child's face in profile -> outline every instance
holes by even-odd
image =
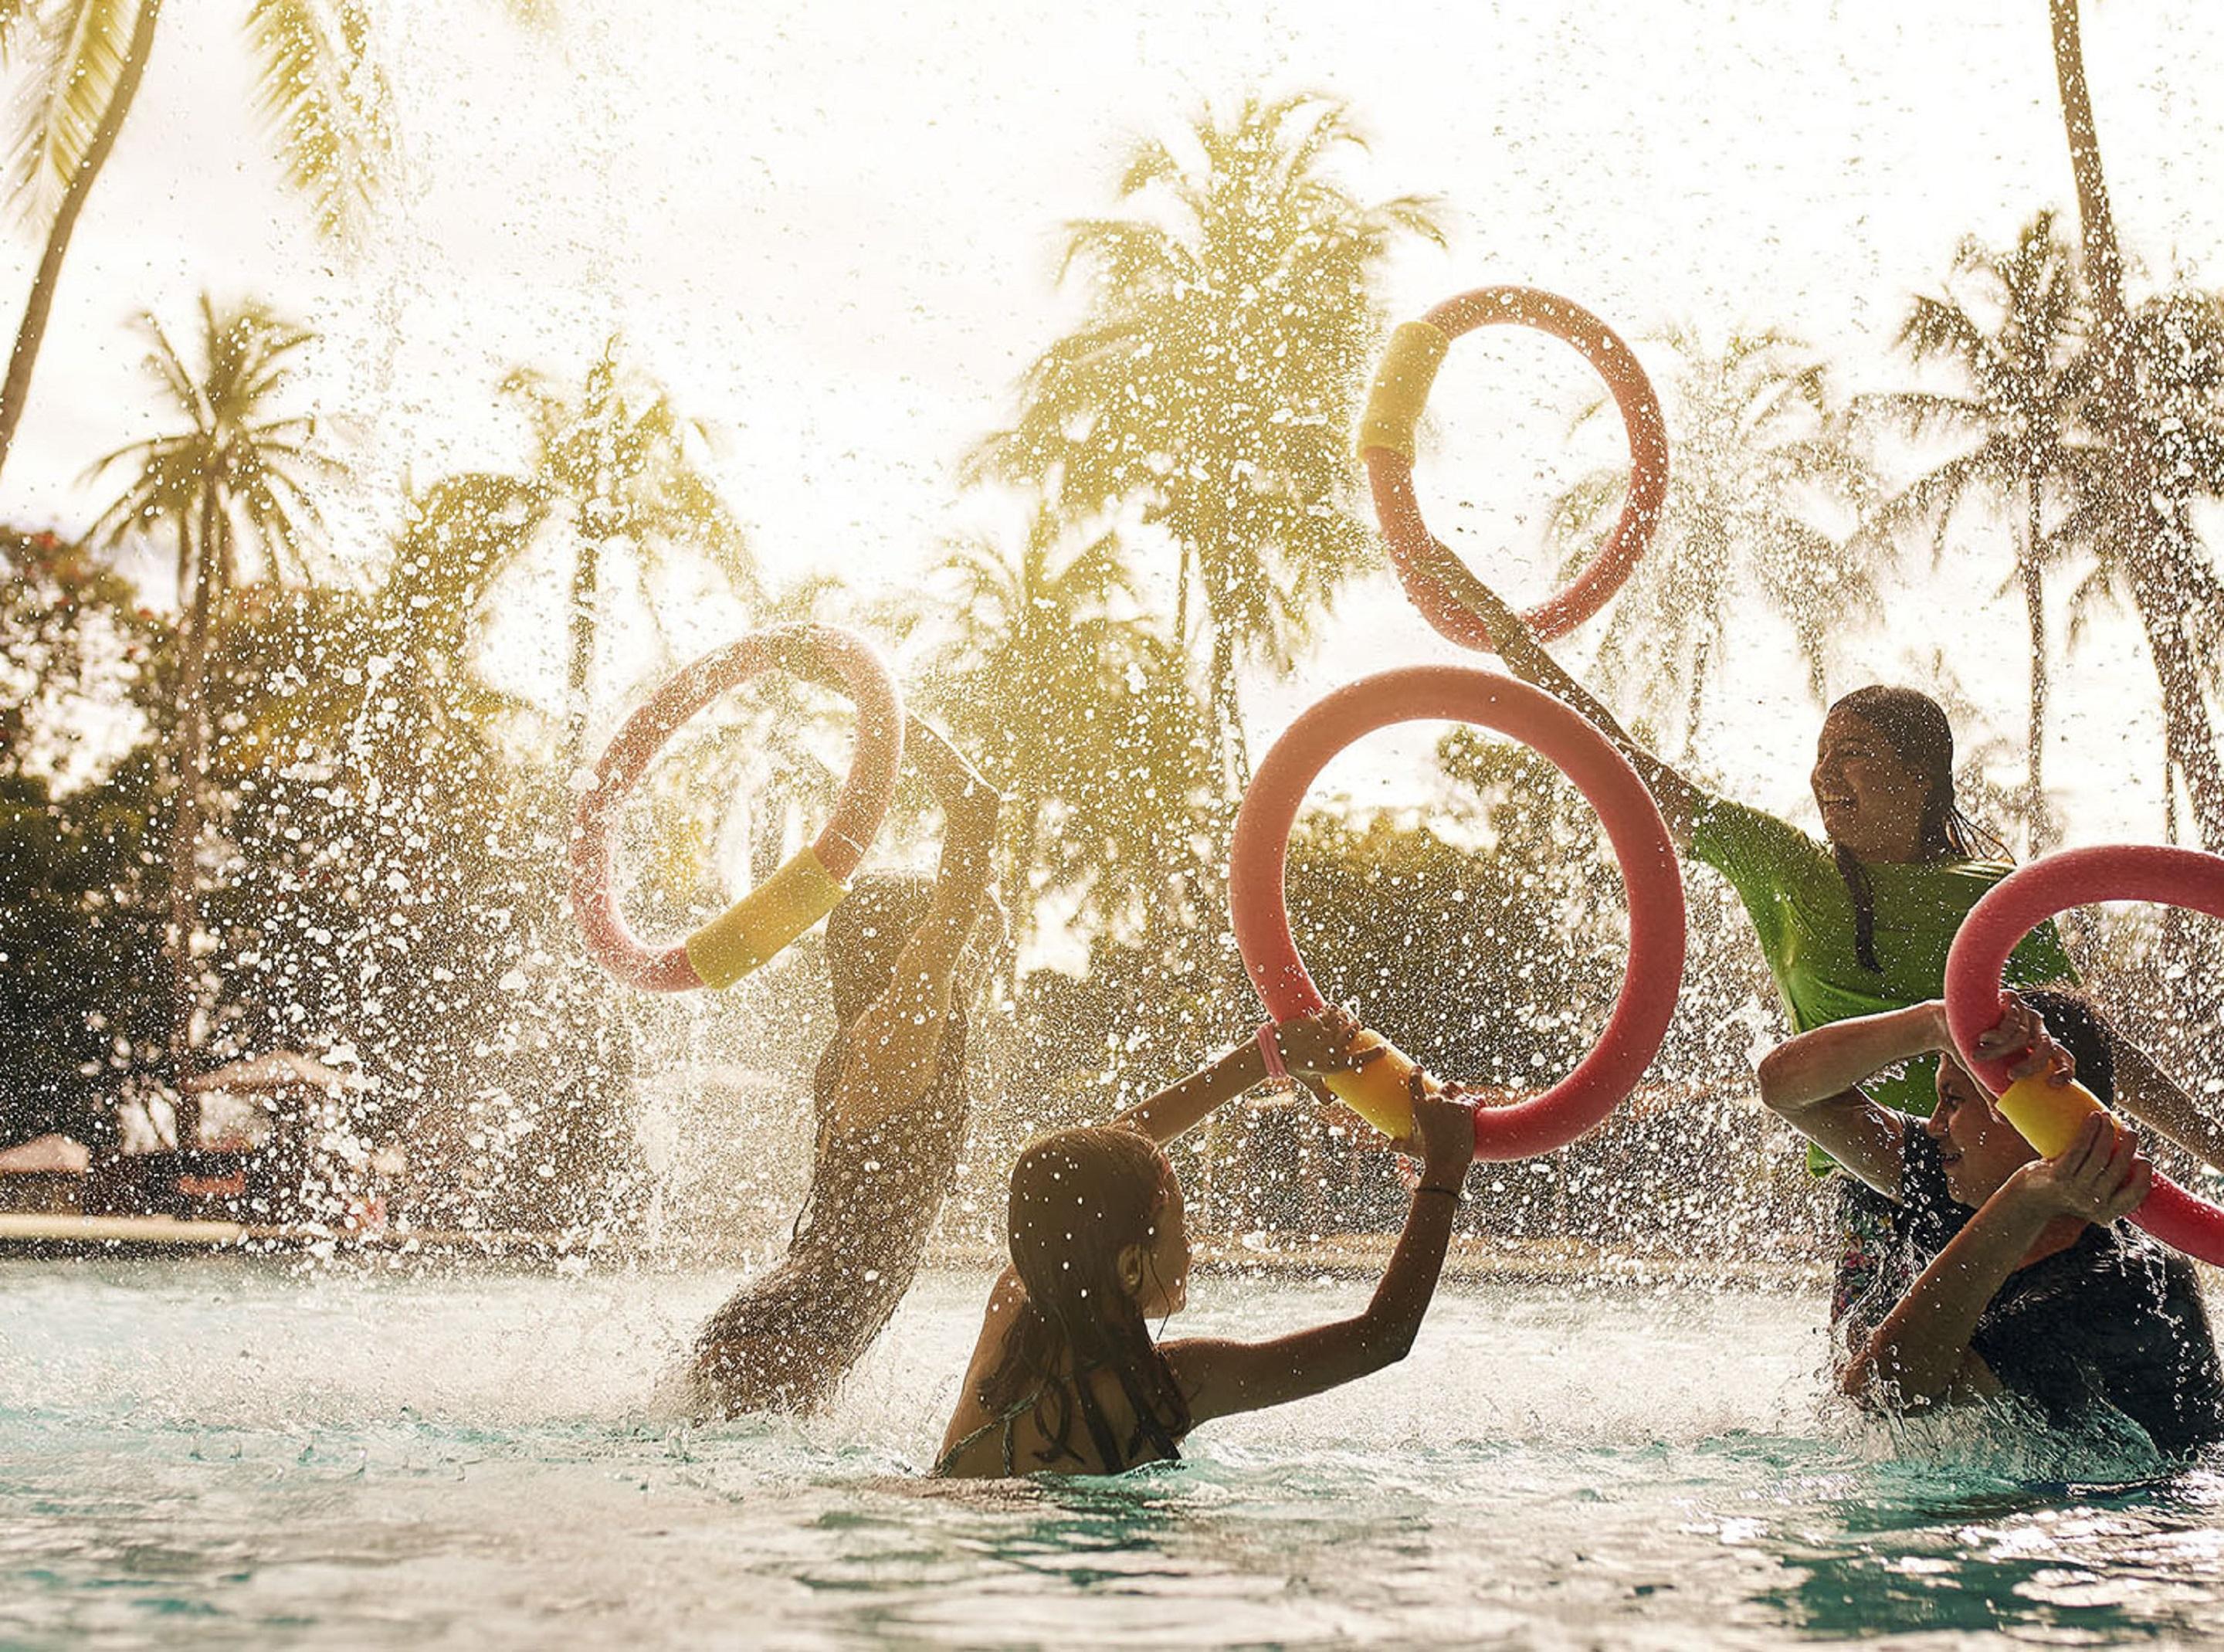
[[[2014,1127],[1993,1110],[1988,1093],[1961,1064],[1948,1054],[1940,1058],[1937,1075],[1937,1104],[1926,1129],[1938,1146],[1949,1193],[1955,1200],[1972,1208],[1981,1207],[2017,1168],[2037,1155]]]
[[[1185,1225],[1185,1206],[1180,1185],[1170,1162],[1161,1155],[1160,1202],[1154,1218],[1155,1231],[1147,1255],[1136,1304],[1145,1318],[1162,1318],[1182,1310],[1186,1302],[1186,1287],[1191,1256]]]

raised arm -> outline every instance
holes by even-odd
[[[1168,1343],[1164,1352],[1187,1396],[1194,1422],[1301,1399],[1367,1376],[1404,1358],[1410,1350],[1438,1282],[1463,1182],[1474,1155],[1474,1110],[1451,1092],[1436,1094],[1416,1071],[1410,1085],[1424,1170],[1397,1245],[1368,1307],[1352,1318],[1259,1343],[1202,1339]]]
[[[2151,1168],[2139,1154],[2137,1136],[2101,1114],[2094,1114],[2071,1147],[2057,1159],[2033,1161],[2017,1169],[1928,1267],[1846,1368],[1841,1378],[1844,1391],[1859,1398],[1903,1403],[1924,1402],[1960,1390],[1990,1386],[1990,1374],[1970,1345],[1990,1300],[2059,1218],[2077,1224],[2113,1222],[2138,1206],[2151,1187]]]
[[[1941,1003],[1934,1002],[1835,1022],[1798,1035],[1772,1048],[1759,1063],[1757,1079],[1763,1103],[1868,1186],[1896,1201],[1901,1195],[1902,1121],[1858,1088],[1876,1072],[1950,1044]]]
[[[945,741],[914,718],[907,728],[907,748],[943,806],[945,832],[935,889],[926,915],[899,952],[889,988],[856,1018],[841,1079],[837,1109],[844,1128],[862,1128],[901,1111],[923,1097],[935,1077],[951,1000],[957,965],[988,896],[1000,799]]]
[[[2120,1036],[2112,1036],[2109,1045],[2115,1066],[2115,1104],[2120,1111],[2205,1161],[2212,1168],[2224,1172],[2224,1120],[2202,1109],[2186,1092],[2161,1071],[2143,1049]]]
[[[1562,700],[1603,732],[1627,757],[1652,793],[1678,851],[1690,848],[1695,810],[1708,794],[1628,735],[1608,709],[1547,654],[1520,615],[1490,588],[1454,562],[1447,576],[1490,635],[1501,661],[1514,675]]]
[[[1255,1039],[1243,1041],[1204,1067],[1117,1115],[1111,1123],[1139,1130],[1162,1145],[1169,1143],[1206,1118],[1221,1105],[1264,1082],[1267,1076],[1263,1054]],[[1362,1029],[1351,1012],[1332,1005],[1313,1016],[1295,1017],[1273,1033],[1291,1075],[1313,1085],[1326,1073],[1359,1070],[1378,1057],[1385,1046],[1380,1037]]]

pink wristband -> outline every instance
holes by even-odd
[[[1260,1052],[1267,1078],[1277,1084],[1288,1085],[1290,1077],[1279,1046],[1277,1022],[1270,1020],[1261,1023],[1254,1035],[1254,1040]]]

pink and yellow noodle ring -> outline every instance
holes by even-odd
[[[627,719],[609,744],[578,807],[571,847],[570,886],[573,907],[591,955],[621,982],[644,991],[673,992],[729,986],[777,954],[837,905],[888,810],[901,754],[904,714],[898,691],[883,661],[863,639],[837,627],[804,623],[761,629],[700,658],[679,672]],[[617,908],[611,888],[614,832],[622,804],[658,751],[686,720],[716,698],[772,668],[844,690],[857,706],[856,734],[850,770],[826,824],[813,841],[732,908],[680,941],[654,947],[636,939]]]
[[[1631,481],[1618,521],[1593,561],[1564,590],[1524,616],[1540,642],[1559,638],[1596,613],[1624,582],[1655,529],[1666,491],[1669,471],[1668,444],[1660,408],[1649,380],[1626,344],[1596,316],[1570,301],[1536,288],[1494,285],[1469,291],[1436,307],[1420,320],[1397,327],[1374,378],[1361,425],[1359,447],[1393,562],[1411,599],[1437,631],[1461,645],[1494,652],[1491,638],[1462,593],[1474,577],[1426,526],[1412,484],[1416,428],[1450,340],[1479,326],[1510,324],[1537,328],[1573,345],[1608,385],[1624,421],[1631,457]]]
[[[2041,1155],[2056,1156],[2073,1143],[2086,1118],[2103,1104],[2082,1086],[2053,1086],[2038,1078],[2011,1081],[2005,1062],[1980,1060],[1973,1054],[1975,1041],[2000,1021],[2003,970],[2012,948],[2039,923],[2073,907],[2107,901],[2136,901],[2172,905],[2224,919],[2224,857],[2158,845],[2102,845],[2058,851],[2023,866],[1989,889],[1963,920],[1950,949],[1943,983],[1949,1029],[1966,1067],[1999,1098],[1998,1109]],[[2150,1195],[2129,1218],[2172,1248],[2215,1265],[2224,1266],[2224,1211],[2157,1174]]]
[[[1457,721],[1489,728],[1524,743],[1551,762],[1576,786],[1599,815],[1621,867],[1630,909],[1630,949],[1623,984],[1606,1029],[1576,1070],[1545,1094],[1517,1105],[1477,1111],[1477,1156],[1492,1161],[1520,1159],[1556,1149],[1602,1122],[1635,1084],[1659,1048],[1675,1009],[1685,954],[1685,910],[1679,867],[1671,839],[1651,794],[1623,756],[1582,716],[1545,693],[1494,672],[1443,666],[1409,668],[1372,675],[1330,693],[1300,715],[1268,750],[1249,787],[1235,826],[1229,874],[1233,929],[1254,984],[1277,1022],[1320,1010],[1324,1001],[1295,948],[1284,902],[1287,838],[1308,787],[1333,756],[1369,732],[1408,721]],[[1394,1049],[1362,1071],[1328,1080],[1337,1097],[1388,1135],[1406,1135],[1412,1124],[1407,1079],[1414,1062]]]

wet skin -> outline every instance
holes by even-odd
[[[1905,863],[1920,859],[1922,820],[1930,788],[1920,772],[1902,760],[1871,723],[1851,711],[1832,711],[1824,721],[1810,781],[1828,839],[1864,862]]]
[[[1171,1163],[1162,1153],[1159,1201],[1153,1218],[1153,1232],[1151,1245],[1140,1249],[1138,1276],[1131,1289],[1139,1309],[1146,1319],[1163,1319],[1185,1307],[1192,1255],[1185,1225],[1185,1204],[1180,1184]]]
[[[1957,1060],[1942,1054],[1935,1079],[1938,1102],[1924,1129],[1938,1147],[1949,1193],[1958,1203],[1978,1209],[2023,1165],[2039,1156],[2012,1125],[1995,1112],[1986,1092]]]

